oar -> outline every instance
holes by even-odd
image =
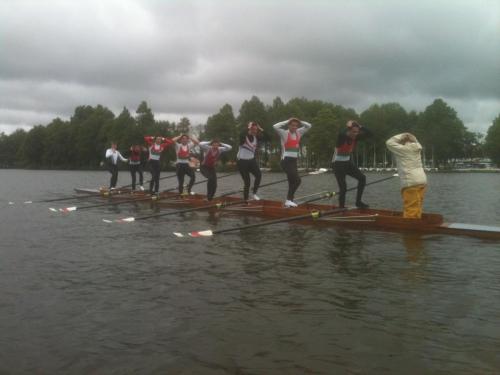
[[[158,197],[154,195],[143,198],[136,198],[104,203],[87,206],[80,207],[74,206],[61,208],[59,209],[53,208],[49,208],[50,211],[57,212],[64,212],[66,213],[78,210],[88,209],[92,208],[108,206],[116,205],[120,204],[138,202],[150,200],[156,201],[162,199],[162,196]],[[230,176],[234,175],[234,173],[230,173],[217,178],[220,179]],[[194,184],[194,185],[203,183],[208,180],[203,180]],[[168,192],[177,189],[176,187],[164,191]],[[168,198],[173,198],[172,196]]]
[[[273,225],[273,224],[289,222],[302,220],[307,219],[316,219],[327,216],[332,215],[343,212],[347,210],[346,208],[336,208],[331,210],[319,211],[313,211],[307,214],[266,221],[247,225],[234,227],[225,229],[215,230],[207,230],[190,232],[186,234],[175,232],[173,234],[178,237],[184,237],[188,236],[193,237],[209,237],[218,234],[227,233],[231,232],[244,230],[257,227]]]
[[[82,210],[99,207],[116,205],[126,203],[131,203],[144,201],[148,201],[148,200],[152,201],[161,199],[155,195],[150,195],[140,198],[134,198],[117,201],[108,202],[104,203],[86,206],[81,207],[75,206],[66,207],[57,209],[52,207],[49,208],[50,211],[57,212],[62,212],[67,213],[78,210]]]
[[[300,205],[302,205],[329,198],[331,198],[339,194],[339,192],[323,192],[317,194],[321,194],[320,196],[315,198],[309,199],[299,204]],[[376,180],[365,184],[365,186],[371,185],[385,181],[391,179],[395,177],[399,177],[397,173],[392,175],[391,176]],[[345,192],[356,190],[357,186],[345,190],[347,191]]]
[[[294,198],[295,203],[296,202],[307,198],[313,197],[324,194],[329,193],[329,191],[320,191],[322,192],[318,192],[306,195],[299,197]]]
[[[314,175],[318,175],[327,172],[327,169],[323,168],[321,168],[316,171],[314,171],[304,174],[300,176],[301,178]],[[258,189],[265,187],[277,184],[288,181],[287,177],[286,179],[283,179],[275,181],[260,185]],[[238,189],[240,190],[236,190],[219,195],[219,197],[223,197],[236,194],[244,191],[242,190],[244,189]]]
[[[194,207],[185,209],[172,211],[144,216],[136,217],[128,217],[114,220],[114,222],[118,222],[122,223],[142,220],[159,217],[172,215],[179,214],[201,210],[209,209],[214,208],[221,209],[230,206],[247,203],[246,201],[242,200],[241,201],[225,202],[220,202],[203,206],[198,207]],[[107,223],[112,223],[113,220],[102,219]]]
[[[34,201],[27,201],[23,202],[24,204],[39,203],[48,203],[62,201],[77,199],[83,199],[95,197],[100,195],[100,192],[90,193],[91,192],[80,195],[76,195],[68,197],[49,199]],[[132,186],[132,184],[128,184],[130,185],[125,185],[115,189],[107,192],[107,195],[115,195],[123,193],[121,190]],[[160,178],[160,180],[176,177],[176,174]],[[151,181],[147,181],[147,183]],[[127,193],[130,191],[126,191]]]
[[[174,175],[171,175],[159,178],[159,180],[169,179],[177,176],[177,174],[172,174]],[[133,185],[131,184],[127,185],[125,185],[117,189],[122,189],[131,187]],[[153,180],[149,180],[144,183],[147,184],[151,182]]]

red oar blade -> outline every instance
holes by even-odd
[[[193,237],[209,237],[213,236],[213,231],[211,230],[206,230],[202,231],[195,231],[191,232],[186,235],[182,233],[178,232],[174,232],[173,234],[178,237],[184,237],[188,236]]]
[[[65,213],[67,213],[78,210],[76,206],[70,206],[72,207],[68,207],[60,208],[59,211]]]

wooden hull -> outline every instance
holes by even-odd
[[[418,233],[437,233],[453,235],[463,235],[489,239],[500,240],[500,227],[458,223],[446,223],[440,214],[424,213],[421,219],[404,219],[401,212],[381,209],[349,209],[341,213],[317,219],[306,219],[297,222],[299,223],[326,226],[338,226],[361,229],[392,231]],[[241,201],[240,197],[229,196],[217,199],[209,203],[204,195],[198,194],[181,196],[177,193],[171,192],[162,192],[158,199],[150,199],[154,204],[159,206],[173,208],[203,207],[218,202],[233,204],[223,210],[239,215],[247,215],[258,216],[273,219],[285,218],[307,214],[316,211],[324,211],[331,210],[335,206],[320,204],[307,204],[294,208],[285,208],[282,202],[270,200],[249,201],[245,204],[234,204]],[[146,192],[115,191],[110,193],[106,190],[100,190],[100,194],[105,198],[116,200],[133,201],[135,197],[141,202],[151,203],[143,200],[149,196]],[[74,189],[79,193],[90,193],[92,190]],[[212,211],[218,208],[211,208]]]

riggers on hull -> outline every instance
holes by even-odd
[[[297,222],[299,223],[326,226],[339,226],[361,229],[419,233],[438,233],[452,235],[463,235],[489,239],[500,240],[500,227],[458,223],[445,223],[441,214],[424,213],[421,219],[404,219],[401,212],[381,209],[350,209],[335,215],[317,219],[306,219]],[[275,219],[303,215],[315,211],[325,211],[330,210],[336,206],[321,204],[307,204],[292,208],[285,208],[282,202],[262,199],[258,201],[249,201],[244,205],[236,205],[225,208],[225,211],[240,215],[249,215]],[[200,194],[188,195],[180,195],[174,192],[163,192],[155,199],[155,204],[164,207],[201,207],[207,205],[206,197]],[[149,195],[145,192],[136,192],[124,191],[117,195],[114,191],[110,193],[105,189],[101,189],[100,193],[103,198],[112,199],[121,199],[128,202],[133,201],[133,198],[142,199]],[[231,202],[241,201],[240,197],[228,196],[212,201]],[[74,189],[78,192],[87,193],[97,190],[85,189]]]

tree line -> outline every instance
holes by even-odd
[[[247,122],[256,121],[264,128],[265,133],[260,154],[261,164],[272,168],[278,165],[280,150],[279,140],[272,128],[273,124],[291,117],[297,117],[313,124],[312,129],[304,136],[301,162],[307,167],[329,167],[338,131],[343,128],[348,120],[353,119],[372,130],[374,136],[358,145],[355,157],[359,165],[374,167],[390,165],[390,156],[385,147],[385,140],[401,131],[414,133],[424,147],[424,160],[432,161],[436,167],[451,167],[456,159],[489,157],[495,164],[500,165],[500,114],[493,122],[486,135],[469,131],[458,117],[456,111],[441,99],[437,99],[422,112],[407,111],[397,103],[375,104],[359,114],[353,109],[323,101],[294,98],[285,103],[277,96],[270,105],[264,104],[258,97],[254,96],[241,104],[239,112],[236,116],[231,105],[225,103],[216,114],[209,116],[205,124],[193,126],[187,117],[181,118],[177,123],[155,119],[154,113],[145,101],[141,102],[133,115],[125,107],[118,116],[102,105],[77,107],[68,121],[56,118],[46,125],[38,125],[27,131],[20,129],[9,135],[0,132],[0,167],[8,168],[57,169],[98,169],[104,158],[104,153],[112,141],[116,141],[125,157],[131,144],[143,144],[143,135],[171,137],[183,133],[196,133],[201,140],[219,139],[234,146],[232,151],[225,156],[223,162],[235,159],[239,135],[245,131]],[[169,168],[175,159],[174,150],[169,150],[163,158],[162,167]]]

